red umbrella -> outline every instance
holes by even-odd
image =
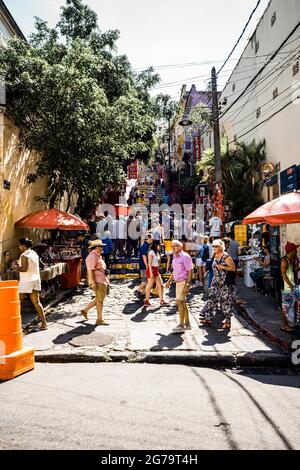
[[[89,230],[89,226],[74,215],[53,208],[48,210],[42,210],[30,213],[15,223],[16,228],[32,228],[49,229],[72,230]]]
[[[243,220],[243,224],[250,224],[267,223],[272,226],[285,224],[300,223],[300,193],[292,192],[294,193],[289,193],[282,196],[266,203],[254,211],[250,214]]]

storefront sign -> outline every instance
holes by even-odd
[[[137,159],[132,162],[132,163],[128,165],[127,170],[128,179],[137,179],[138,177],[138,161]]]
[[[199,136],[195,136],[193,139],[193,151],[194,161],[200,161],[201,159],[201,137]]]
[[[281,194],[287,193],[298,189],[298,176],[297,165],[293,165],[280,173],[280,180]]]
[[[279,176],[275,175],[273,176],[266,181],[266,186],[272,186],[278,182],[278,177]]]

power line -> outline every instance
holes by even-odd
[[[271,102],[272,102],[276,105],[279,103],[274,101],[274,98],[270,98],[269,100],[259,106],[262,108]],[[254,115],[252,110],[250,113],[245,116],[244,117],[240,122],[239,120],[239,124],[248,120],[247,118]],[[277,95],[277,97],[281,96],[282,94],[291,89],[292,85],[286,88]],[[234,120],[235,122],[237,115],[236,117],[235,115],[233,120],[227,120],[227,122],[234,123]],[[274,106],[274,105],[273,105],[264,112],[266,112],[273,108]],[[257,96],[254,98],[257,98],[258,94]],[[244,104],[248,104],[248,102]],[[277,101],[277,98],[276,99]]]
[[[271,72],[265,76],[260,79],[253,87],[246,92],[244,96],[249,93],[251,93],[250,94],[247,100],[241,107],[236,110],[239,115],[239,111],[243,109],[248,103],[254,99],[255,99],[262,94],[272,86],[272,85],[280,76],[291,64],[296,56],[297,56],[298,52],[295,54],[290,58],[286,60],[285,61],[282,65],[282,66],[275,69]],[[280,73],[267,84],[262,93],[256,94],[252,99],[252,100],[250,99],[256,89],[269,78],[276,73],[276,72],[281,69],[282,69]],[[229,122],[231,117],[232,119],[232,115],[228,118]],[[236,112],[234,111],[232,114]],[[221,118],[223,115],[222,113]]]
[[[243,134],[240,135],[236,137],[236,141],[237,140],[243,137],[260,126],[264,124],[270,120],[275,116],[281,112],[293,103],[293,101],[290,101],[281,108],[275,112],[270,116],[263,121],[262,121],[255,126],[250,129]],[[235,142],[234,140],[230,142],[228,143],[230,144]]]
[[[284,63],[289,60],[290,60],[289,57],[292,54],[296,51],[298,52],[292,57],[296,57],[299,51],[299,47],[298,43],[295,49],[285,52],[289,55],[288,56],[283,58],[277,62],[275,66]],[[238,94],[238,91],[235,92],[225,96],[228,98]],[[230,83],[230,78],[225,85],[222,92],[223,93],[226,88]],[[270,73],[264,76],[263,79],[268,78],[274,72],[270,72]],[[300,35],[292,41],[287,44],[290,44],[295,41],[299,39],[300,39]],[[269,60],[266,64],[266,68],[269,65],[274,65],[269,62]],[[254,88],[255,88],[256,84],[253,84]],[[232,80],[233,83],[235,83],[235,80]],[[249,93],[252,90],[248,90]],[[241,68],[239,67],[239,65],[237,69]],[[270,55],[269,53],[268,56]]]
[[[191,77],[187,77],[183,79],[171,82],[162,82],[161,86],[159,84],[153,88],[154,90],[172,86],[175,86],[181,84],[185,84],[184,83],[195,79],[202,78],[210,77],[210,74],[204,74],[206,75],[202,75]],[[250,70],[255,68],[255,66],[251,65],[252,66],[249,65],[244,67],[248,70],[237,72],[236,75],[240,75],[252,71]],[[219,76],[223,78],[227,77],[231,75],[231,70],[226,70],[230,73]],[[245,80],[252,77],[254,75],[251,75],[239,80],[235,80],[235,82],[237,82]],[[257,64],[262,64],[266,62],[260,62]]]
[[[161,69],[174,68],[181,68],[204,65],[216,64],[224,61],[224,59],[214,59],[210,60],[197,62],[178,63],[162,65],[156,65],[152,66],[155,70]],[[266,54],[256,54],[255,56],[239,57],[233,58],[228,61],[247,60],[268,57],[272,51],[270,53]],[[146,66],[139,68],[133,69],[134,72],[142,72],[149,68],[151,66]],[[278,54],[283,54],[286,52],[282,52]]]
[[[179,80],[172,82],[161,82],[163,83],[158,85],[152,89],[156,90],[178,85],[183,84],[188,81],[193,80],[199,78],[208,78],[203,81],[210,81],[210,74],[204,74],[206,75],[201,75],[193,77],[189,77]],[[239,65],[238,70],[246,68],[250,70],[260,64],[266,64],[266,61],[261,61],[254,64],[244,65],[243,66]],[[251,56],[245,57],[240,58],[240,60],[250,59],[251,58],[268,57],[275,52],[275,50],[268,53],[269,54]],[[278,51],[276,55],[286,54],[290,55],[296,49],[288,51],[281,51],[283,52]],[[222,75],[218,78],[221,78],[232,75],[234,70],[229,69],[225,71],[230,73],[227,75]],[[291,44],[296,41],[300,38],[300,35],[285,44],[286,46]],[[230,81],[230,78],[225,85],[223,89],[224,90]],[[236,92],[227,96],[231,97],[239,92]],[[277,63],[280,63],[287,58],[283,58]],[[244,72],[236,72],[235,76],[236,75]],[[244,79],[251,78],[252,77],[247,77]],[[267,64],[270,63],[268,59]]]
[[[276,56],[279,50],[286,44],[288,40],[295,32],[299,27],[300,26],[300,22],[298,22],[298,23],[289,34],[287,37],[281,44],[268,60],[266,63],[252,79],[247,85],[243,91],[223,113],[222,116],[224,116],[234,105],[245,93],[251,85],[262,72],[266,67],[268,63],[270,63]]]
[[[251,13],[238,39],[228,56],[225,60],[223,64],[219,70],[218,69],[217,76],[218,76],[220,72],[228,61],[236,48],[237,47],[245,32],[254,14],[258,8],[261,2],[261,0],[258,0],[258,1],[255,7]]]

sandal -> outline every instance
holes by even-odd
[[[83,308],[80,313],[81,313],[81,315],[86,319],[84,320],[88,320],[88,314]]]
[[[95,324],[98,325],[107,326],[110,324],[108,323],[103,320],[102,321],[98,320],[97,320]]]
[[[279,329],[282,331],[287,332],[294,332],[295,330],[295,329],[289,326],[283,326]]]
[[[207,319],[203,319],[205,320],[200,320],[200,324],[203,325],[208,325],[208,326],[212,324],[212,321]]]
[[[164,300],[162,300],[161,302],[160,300],[160,305],[163,306],[167,306],[170,304]]]

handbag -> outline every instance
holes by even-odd
[[[228,286],[234,285],[235,283],[236,271],[227,271],[226,273],[225,284]]]

